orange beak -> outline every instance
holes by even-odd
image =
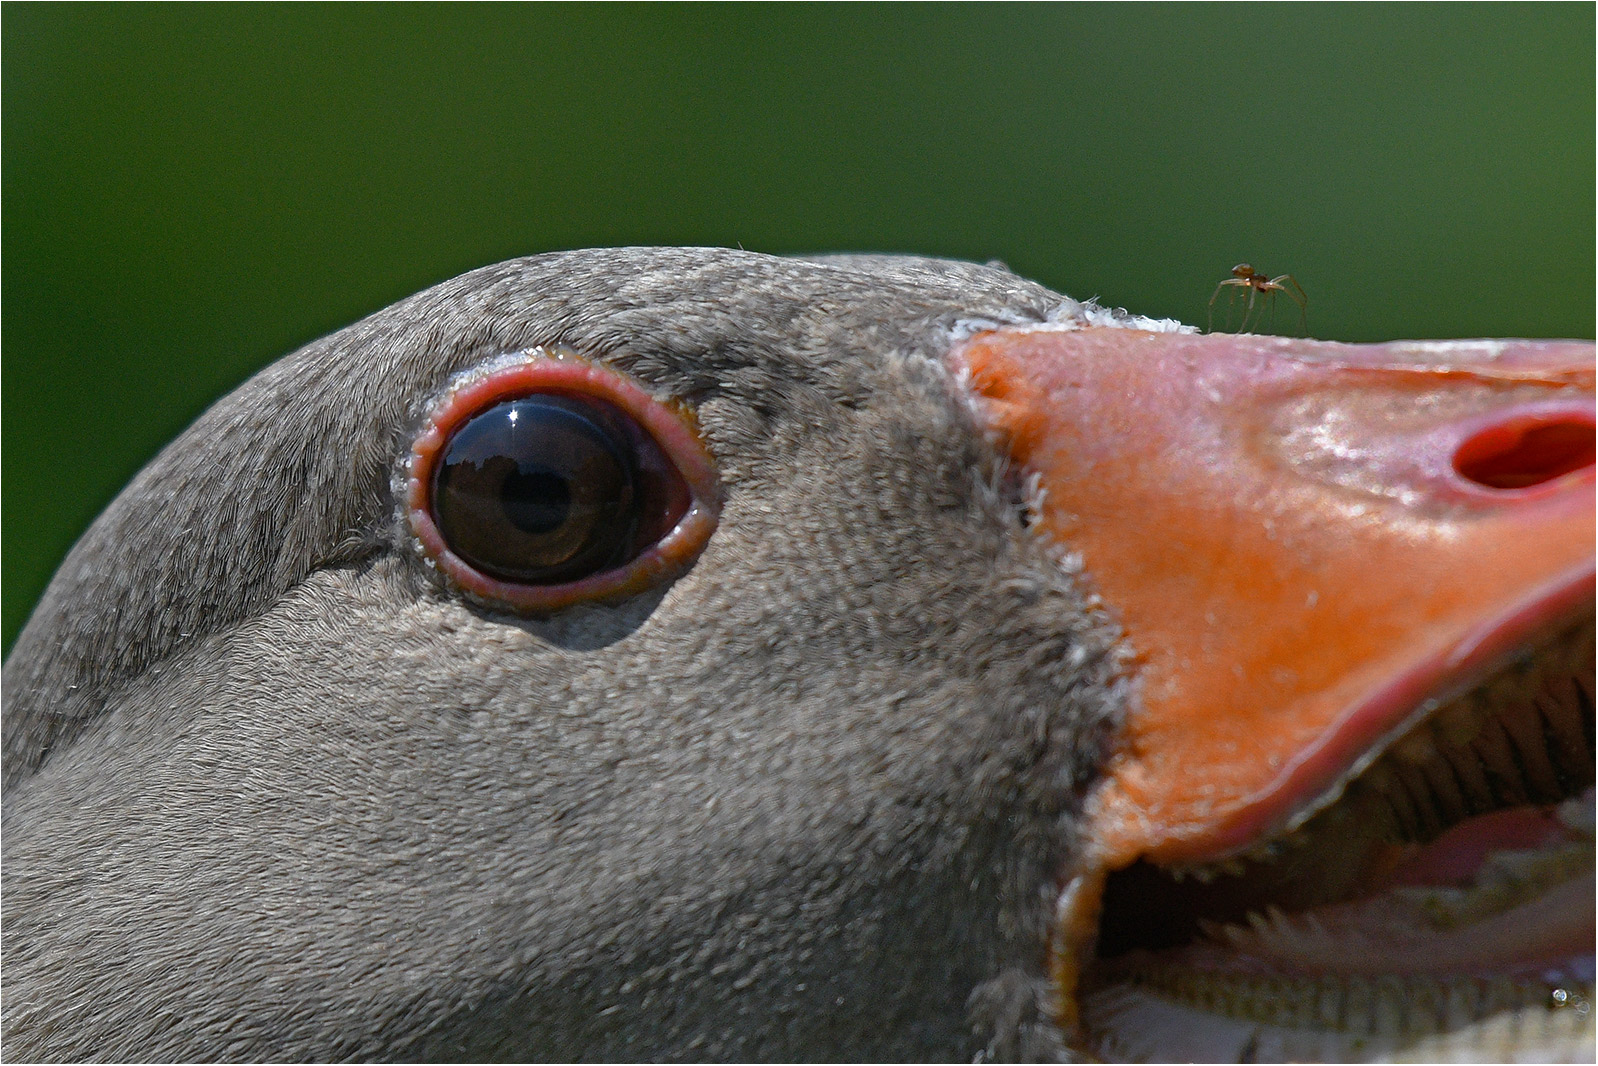
[[[1594,558],[1594,347],[1586,342],[1484,341],[1350,345],[1270,337],[1158,333],[1111,327],[1040,327],[983,332],[958,346],[951,359],[968,374],[979,409],[1021,466],[1042,479],[1042,529],[1082,557],[1085,573],[1135,653],[1136,692],[1121,742],[1087,811],[1096,865],[1113,870],[1143,855],[1159,863],[1210,861],[1289,827],[1387,739],[1542,636],[1566,626],[1592,601]]]

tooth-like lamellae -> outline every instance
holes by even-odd
[[[1472,814],[1507,806],[1554,803],[1593,783],[1591,675],[1593,668],[1593,632],[1588,629],[1576,632],[1533,659],[1506,670],[1482,688],[1449,704],[1393,747],[1381,764],[1422,776],[1428,787],[1413,800],[1435,812],[1442,828]],[[1419,839],[1426,839],[1437,831],[1424,817]],[[1385,784],[1379,777],[1371,782],[1379,787]]]
[[[1506,668],[1482,686],[1447,703],[1397,741],[1351,784],[1345,800],[1370,797],[1362,814],[1365,836],[1424,842],[1464,818],[1506,807],[1556,802],[1593,782],[1593,630],[1583,627],[1540,650],[1538,654]],[[1321,813],[1290,832],[1221,861],[1167,869],[1178,880],[1190,877],[1203,881],[1244,874],[1247,862],[1274,862],[1325,832],[1325,819],[1335,806],[1323,800]]]
[[[1593,1061],[1592,980],[1551,981],[1383,976],[1379,978],[1303,977],[1203,973],[1176,968],[1141,972],[1134,980],[1094,992],[1083,1003],[1083,1018],[1107,1061],[1369,1061]]]
[[[1393,805],[1395,821],[1406,839],[1425,840],[1466,817],[1503,807],[1556,802],[1592,782],[1592,705],[1590,692],[1593,657],[1593,632],[1584,628],[1547,647],[1535,656],[1506,669],[1478,689],[1450,702],[1397,742],[1354,786],[1377,791]]]

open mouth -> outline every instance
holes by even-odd
[[[1583,623],[1527,653],[1474,689],[1438,707],[1378,751],[1359,774],[1317,799],[1308,820],[1227,860],[1199,865],[1161,865],[1141,860],[1108,876],[1093,946],[1074,946],[1091,957],[1077,965],[1077,1032],[1085,1050],[1110,1061],[1591,1061],[1593,1057],[1594,839],[1593,628]],[[1095,892],[1079,890],[1061,899],[1064,908],[1093,908]],[[1066,912],[1061,927],[1091,925],[1088,914]]]
[[[1349,345],[1282,338],[1200,336],[1065,324],[977,333],[952,354],[985,427],[1038,487],[1034,528],[1069,550],[1127,639],[1129,698],[1100,779],[1086,799],[1080,843],[1062,874],[1049,960],[1058,1025],[1078,1051],[1112,1060],[1190,1061],[1373,1060],[1593,1060],[1593,626],[1593,346],[1579,342],[1477,341]]]

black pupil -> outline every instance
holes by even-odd
[[[547,534],[557,529],[568,519],[571,503],[571,493],[564,478],[546,469],[525,470],[518,468],[509,474],[504,484],[503,501],[507,517],[513,524],[526,533],[533,535]]]
[[[530,584],[551,584],[571,581],[625,562],[637,536],[640,494],[635,435],[628,418],[611,405],[594,398],[560,394],[540,394],[497,403],[467,421],[447,443],[434,474],[433,505],[435,519],[449,548],[475,568],[497,579]]]

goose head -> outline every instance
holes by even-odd
[[[1537,342],[1352,346],[1194,333],[1081,304],[994,267],[886,256],[793,260],[728,250],[611,249],[517,259],[445,282],[286,357],[219,402],[137,476],[68,555],[5,667],[4,1048],[11,1059],[640,1059],[1365,1057],[1500,1050],[1590,1055],[1592,867],[1592,345]]]

